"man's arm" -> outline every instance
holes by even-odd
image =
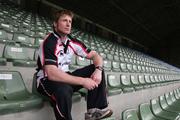
[[[91,76],[91,77],[97,84],[101,84],[100,83],[102,79],[102,69],[97,69],[97,67],[98,67],[102,68],[103,66],[103,58],[95,51],[91,51],[87,56],[88,59],[92,59],[93,60],[93,64],[94,64],[96,68],[94,72]]]
[[[59,69],[54,65],[45,65],[44,70],[45,68],[45,71],[47,74],[49,80],[57,81],[66,83],[71,84],[77,85],[81,85],[86,88],[90,90],[93,89],[99,85],[90,78],[86,78],[74,76],[70,75]]]
[[[95,51],[91,51],[87,56],[87,58],[93,60],[93,64],[97,67],[97,66],[101,66],[102,68],[103,64],[103,58]]]

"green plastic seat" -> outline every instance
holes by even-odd
[[[180,108],[179,103],[177,103],[173,102],[173,101],[169,93],[165,93],[164,95],[168,105],[175,107],[175,109],[179,110]]]
[[[112,62],[109,60],[104,60],[103,63],[105,72],[106,71],[111,71],[112,69]]]
[[[162,109],[168,111],[176,113],[180,113],[180,109],[178,109],[173,106],[168,105],[165,99],[164,95],[162,96],[157,97],[159,98],[160,105]]]
[[[149,103],[143,103],[139,105],[139,108],[140,120],[164,120],[164,119],[156,117],[152,112],[150,108],[150,107]]]
[[[20,73],[16,71],[0,71],[0,107],[0,114],[6,114],[16,112],[18,112],[34,108],[37,108],[42,106],[42,99],[36,95],[29,93],[26,87],[25,86],[24,82]]]
[[[137,111],[136,109],[127,109],[123,111],[122,114],[122,120],[140,120],[138,116]]]
[[[0,57],[0,65],[3,66],[7,64],[7,62],[6,58],[4,58]]]
[[[119,72],[120,70],[120,63],[115,61],[112,61],[112,70],[115,72]]]
[[[6,45],[3,52],[3,57],[7,59],[7,61],[9,61],[13,62],[13,65],[16,66],[32,67],[34,67],[36,64],[37,63],[30,58],[28,48],[20,47],[21,46],[10,45]]]
[[[128,74],[121,74],[120,77],[120,81],[122,86],[121,86],[124,93],[126,92],[130,92],[134,91],[134,89],[131,82],[130,77],[130,75]]]
[[[107,74],[107,80],[108,94],[108,95],[112,96],[110,95],[116,95],[122,93],[121,85],[120,80],[120,76],[117,74]]]
[[[178,120],[179,118],[179,114],[177,113],[175,113],[168,111],[162,109],[159,102],[159,99],[154,99],[150,100],[150,102],[152,104],[150,104],[153,114],[155,114],[155,116],[156,116],[163,119],[174,120]]]
[[[24,43],[29,43],[30,45],[31,42],[28,36],[27,36],[23,34],[15,33],[13,36],[13,40],[17,42]]]
[[[137,75],[135,75],[131,74],[130,76],[131,82],[133,86],[136,91],[143,89],[143,87],[139,82],[138,77],[137,79]]]

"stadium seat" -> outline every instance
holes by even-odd
[[[119,62],[113,61],[112,62],[112,71],[117,72],[121,71],[120,70],[120,66]]]
[[[149,103],[143,103],[139,105],[139,108],[140,120],[164,120],[164,119],[157,117],[153,114],[150,108],[150,107]]]
[[[166,100],[164,96],[164,95],[158,97],[159,99],[160,105],[162,109],[167,111],[176,113],[180,113],[180,109],[178,109],[175,107],[167,104]]]
[[[136,109],[127,109],[123,111],[122,114],[122,120],[140,120],[138,116],[137,111]]]
[[[179,115],[178,113],[175,113],[167,111],[162,109],[159,102],[159,99],[152,99],[151,101],[150,99],[150,104],[153,114],[158,117],[163,119],[174,120],[178,120],[180,116]]]
[[[117,74],[107,74],[107,83],[108,87],[107,85],[108,89],[108,95],[112,96],[110,95],[116,95],[122,93],[121,85],[120,80],[120,76]]]
[[[15,71],[0,71],[0,97],[1,95],[0,102],[0,114],[6,114],[10,113],[23,111],[28,109],[37,108],[42,106],[42,99],[35,95],[28,92],[28,91],[26,88],[21,75],[19,72]]]
[[[104,70],[107,71],[111,71],[112,69],[112,62],[109,60],[104,60],[103,62]]]
[[[28,51],[28,49],[23,47],[12,45],[6,45],[4,49],[3,56],[3,57],[7,59],[7,61],[9,61],[13,62],[13,65],[16,66],[22,66],[31,67],[35,67],[36,65],[36,61],[34,61],[30,58]]]
[[[139,90],[143,89],[143,86],[140,84],[136,74],[131,74],[130,77],[131,82],[133,85],[133,86],[136,91]]]
[[[13,36],[13,40],[17,42],[22,43],[32,44],[28,36],[24,35],[25,34],[15,33]]]
[[[124,93],[126,92],[130,92],[134,91],[134,89],[131,83],[130,76],[129,74],[120,74],[120,77],[121,87]]]

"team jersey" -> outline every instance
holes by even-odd
[[[69,65],[71,62],[71,57],[72,59],[73,55],[77,55],[83,57],[83,58],[87,57],[88,54],[91,50],[86,47],[83,43],[76,39],[68,37],[67,38],[66,40],[62,41],[60,35],[56,32],[52,32],[47,36],[40,46],[38,58],[37,64],[38,64],[37,72],[38,70],[37,77],[40,79],[46,77],[47,77],[47,75],[43,69],[43,66],[46,65],[54,65],[58,67],[56,68],[63,70],[61,71],[68,72],[69,70]]]

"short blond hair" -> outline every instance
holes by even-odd
[[[72,19],[74,17],[74,13],[70,10],[69,10],[63,9],[65,10],[60,10],[55,12],[53,20],[55,22],[57,22],[61,16],[66,15],[70,16]]]

